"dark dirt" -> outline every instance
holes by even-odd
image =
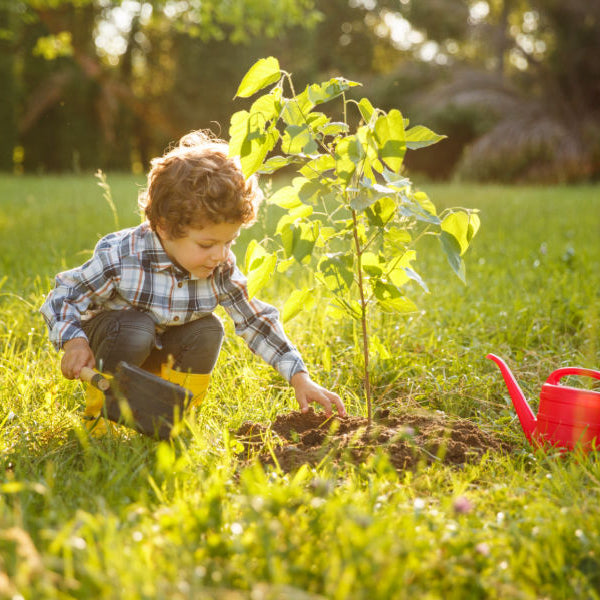
[[[367,428],[367,419],[359,417],[339,418],[335,416],[327,419],[324,414],[311,409],[308,413],[292,412],[278,416],[269,427],[256,423],[244,422],[234,434],[244,447],[241,458],[250,459],[257,456],[264,465],[277,463],[286,473],[306,464],[314,467],[327,456],[338,464],[345,462],[360,464],[379,449],[386,452],[392,465],[399,471],[413,468],[420,464],[437,463],[455,465],[478,461],[487,451],[500,452],[508,449],[506,445],[468,420],[448,417],[444,413],[421,410],[392,415],[386,410],[377,413],[371,426]]]

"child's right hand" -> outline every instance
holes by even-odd
[[[68,379],[74,379],[79,377],[81,369],[86,366],[93,369],[95,365],[95,358],[87,340],[84,338],[74,338],[65,342],[63,347],[64,353],[61,362],[61,370],[64,376]]]

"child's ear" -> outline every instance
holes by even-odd
[[[156,224],[156,231],[160,238],[165,239],[169,239],[168,229],[165,226],[164,219],[160,219]]]

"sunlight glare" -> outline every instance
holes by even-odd
[[[470,7],[469,12],[471,20],[475,22],[479,22],[486,18],[490,11],[490,7],[487,1],[481,0],[474,4]]]
[[[96,26],[95,44],[101,54],[107,57],[111,64],[118,64],[118,59],[127,51],[127,36],[131,30],[132,21],[137,15],[142,23],[148,22],[152,15],[152,5],[147,2],[142,3],[136,0],[123,0],[122,4],[106,10],[104,18]]]
[[[420,32],[412,28],[412,25],[398,13],[386,11],[383,16],[383,22],[388,31],[392,42],[395,47],[401,50],[410,50],[414,45],[424,42],[424,35]]]

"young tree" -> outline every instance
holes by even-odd
[[[255,243],[249,245],[245,259],[251,295],[269,280],[280,256],[280,271],[295,261],[311,269],[329,296],[336,314],[360,323],[365,393],[369,424],[372,416],[370,364],[373,341],[369,324],[372,311],[410,313],[417,308],[402,288],[411,280],[428,290],[413,264],[416,260],[415,242],[424,235],[437,235],[454,271],[464,281],[465,269],[462,257],[480,226],[476,211],[448,210],[438,215],[434,205],[425,193],[416,189],[402,171],[406,150],[429,146],[443,138],[424,126],[411,126],[396,108],[387,113],[374,107],[366,97],[358,101],[347,98],[346,93],[361,84],[340,77],[308,85],[301,93],[296,93],[291,75],[280,69],[278,59],[271,57],[257,61],[243,79],[236,96],[249,97],[272,85],[271,90],[255,99],[249,110],[238,111],[231,118],[230,154],[239,157],[246,177],[256,172],[270,173],[293,164],[298,174],[290,184],[278,190],[268,201],[287,211],[276,226],[281,248],[272,254]],[[309,289],[297,289],[283,307],[284,321],[310,304],[314,292]],[[337,99],[342,102],[343,121],[336,122],[319,110],[322,105]],[[361,119],[353,132],[347,114],[353,109],[359,113]],[[276,147],[282,154],[266,158]],[[378,352],[386,351],[378,341]]]

